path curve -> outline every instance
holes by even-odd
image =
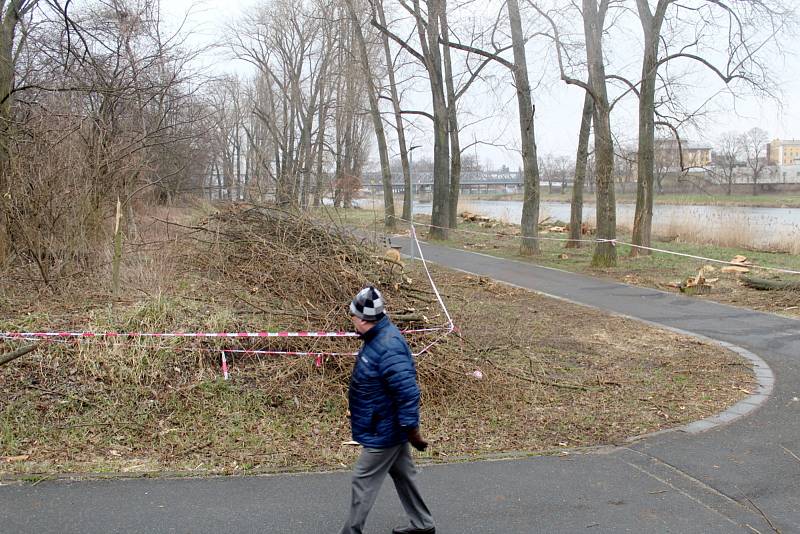
[[[422,248],[428,260],[564,299],[740,347],[763,359],[776,374],[771,396],[765,389],[753,402],[762,404],[755,412],[727,424],[656,434],[622,447],[565,456],[424,466],[419,479],[436,517],[440,534],[572,533],[576,532],[697,533],[766,532],[800,533],[800,368],[800,321],[513,261],[425,244]],[[336,473],[232,478],[45,482],[38,485],[9,485],[0,487],[0,530],[4,532],[69,533],[150,532],[336,533],[344,517],[349,496],[349,473]],[[403,520],[400,505],[387,483],[369,520],[367,533],[387,533]],[[764,387],[769,383],[768,367],[757,370]],[[406,245],[408,241],[393,237],[393,242]]]

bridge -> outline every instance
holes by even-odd
[[[524,182],[520,172],[500,172],[469,171],[461,173],[460,190],[465,193],[472,194],[497,192],[506,193],[518,193],[523,191]],[[412,177],[413,194],[433,193],[433,171],[415,171]],[[362,175],[362,188],[373,193],[383,192],[383,187],[381,172],[369,172]],[[405,186],[401,172],[393,172],[392,179],[392,190],[396,193],[405,193]],[[553,188],[560,190],[563,184],[559,181],[552,184]],[[542,182],[542,186],[548,187],[548,182]],[[566,187],[572,184],[568,181]]]

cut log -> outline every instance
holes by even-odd
[[[717,279],[709,280],[704,277],[707,270],[705,266],[699,270],[699,271],[696,277],[692,277],[688,278],[679,285],[679,290],[683,293],[690,295],[701,295],[710,294],[712,290],[711,282],[719,280]]]
[[[683,293],[689,295],[701,295],[710,294],[712,291],[712,286],[704,283],[699,284],[694,284],[690,285],[686,284],[681,284],[678,289]]]
[[[741,279],[744,285],[748,287],[760,290],[800,290],[800,281],[772,280],[750,277],[742,277]]]

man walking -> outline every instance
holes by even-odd
[[[408,345],[400,332],[384,313],[384,302],[380,292],[371,286],[361,290],[353,299],[349,308],[353,324],[364,343],[356,359],[349,386],[349,404],[353,439],[363,446],[352,477],[352,497],[349,516],[341,534],[361,534],[368,514],[376,499],[378,492],[387,473],[392,477],[399,498],[409,518],[409,526],[394,528],[393,534],[435,534],[433,519],[414,482],[416,471],[408,444],[423,452],[428,445],[419,432],[419,391],[414,363]]]

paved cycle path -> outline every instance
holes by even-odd
[[[419,481],[437,520],[439,533],[571,533],[578,532],[695,533],[768,532],[800,533],[800,368],[800,321],[517,262],[427,244],[422,246],[428,260],[588,305],[694,333],[745,348],[764,359],[776,375],[775,387],[759,409],[733,422],[700,433],[666,432],[622,447],[562,456],[424,466]],[[345,471],[324,474],[182,479],[44,482],[35,486],[15,484],[0,486],[0,532],[71,533],[148,532],[204,533],[221,532],[304,533],[336,533],[344,518],[349,498],[349,473]],[[367,524],[367,533],[387,533],[404,518],[388,479]]]

